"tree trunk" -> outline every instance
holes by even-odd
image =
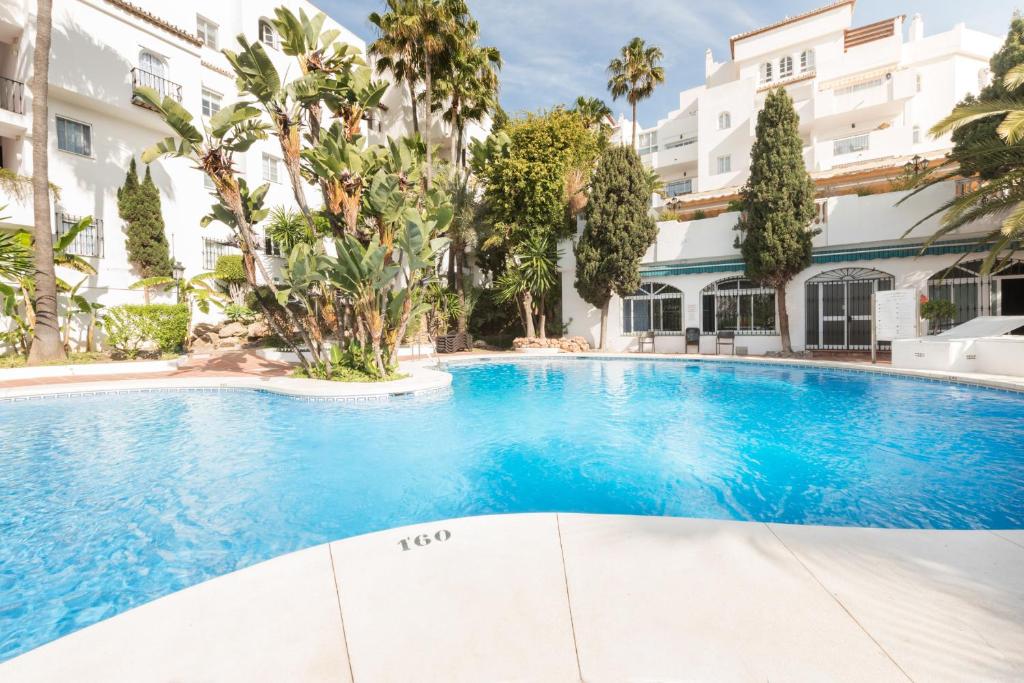
[[[632,145],[635,150],[637,147],[637,105],[634,101],[632,104]]]
[[[447,270],[447,282],[449,290],[456,291],[457,264],[457,259],[458,245],[453,239],[449,244]]]
[[[35,270],[34,274],[35,292],[34,308],[36,317],[28,360],[29,365],[62,360],[67,357],[60,335],[58,313],[48,175],[48,79],[52,24],[52,0],[38,0],[36,36],[33,58],[33,75],[31,88],[33,97],[32,112],[33,129],[32,134],[33,173],[32,179],[34,218],[33,241]]]
[[[601,308],[599,345],[598,348],[603,351],[606,347],[607,339],[607,326],[610,301],[609,299]]]
[[[786,301],[786,286],[776,286],[776,300],[778,309],[779,323],[782,351],[787,353],[792,352],[790,335],[788,311]]]
[[[429,53],[425,57],[425,97],[424,120],[424,141],[426,148],[426,173],[425,180],[427,190],[431,187],[433,174],[432,163],[431,135],[432,103],[432,77],[430,59]]]
[[[457,167],[461,169],[465,167],[463,149],[462,150],[463,144],[465,126],[460,124],[457,129],[456,144],[457,154],[456,161]]]
[[[538,300],[539,337],[543,340],[546,339],[546,302],[545,293],[540,293]]]
[[[532,295],[530,292],[524,292],[522,295],[523,308],[525,317],[526,333],[527,338],[534,338],[536,335],[534,325]]]
[[[419,126],[418,107],[415,92],[415,83],[412,81],[407,81],[412,111],[412,116],[414,133],[419,133]]]

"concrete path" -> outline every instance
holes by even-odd
[[[1024,532],[886,530],[800,526],[668,518],[545,514],[528,514],[440,521],[352,538],[281,557],[174,594],[44,646],[0,666],[2,681],[289,681],[404,682],[773,680],[930,681],[1021,680],[1024,676]]]

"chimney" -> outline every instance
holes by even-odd
[[[923,20],[920,13],[915,13],[911,20],[909,30],[909,42],[915,42],[923,39],[924,35],[924,31]]]
[[[708,48],[705,53],[705,77],[709,78],[713,72],[715,64],[711,48]]]

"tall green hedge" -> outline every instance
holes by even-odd
[[[186,304],[157,304],[139,305],[127,304],[110,308],[104,319],[104,326],[107,344],[120,354],[134,359],[147,344],[153,343],[164,353],[175,353],[183,348],[188,334],[189,312]]]

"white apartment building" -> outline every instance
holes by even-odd
[[[734,244],[737,214],[728,210],[747,176],[757,117],[770,88],[785,87],[798,111],[806,165],[820,190],[813,265],[792,282],[786,296],[794,348],[852,350],[869,348],[871,291],[913,287],[924,295],[955,300],[960,322],[980,314],[1018,314],[1024,311],[1024,262],[1013,262],[991,277],[979,278],[973,256],[952,272],[948,266],[977,248],[972,238],[989,226],[978,226],[949,237],[918,258],[921,243],[938,227],[938,219],[929,220],[904,239],[905,231],[961,188],[955,181],[935,187],[896,207],[903,195],[891,183],[909,163],[918,165],[942,158],[951,146],[950,138],[932,139],[927,131],[969,93],[977,93],[990,79],[988,62],[1003,40],[959,25],[947,32],[926,36],[922,17],[895,17],[865,26],[853,26],[855,0],[838,0],[822,7],[731,38],[731,60],[718,64],[707,51],[705,84],[680,93],[679,108],[650,128],[639,129],[638,153],[665,181],[665,200],[657,203],[662,217],[658,238],[642,261],[643,287],[634,297],[612,299],[609,317],[609,346],[616,350],[637,349],[637,339],[653,330],[658,351],[684,351],[684,330],[700,330],[700,351],[714,353],[717,331],[735,330],[739,349],[755,355],[780,348],[775,294],[743,278],[744,265]],[[581,299],[573,287],[575,265],[571,245],[563,245],[563,317],[570,331],[597,342],[600,313]],[[619,117],[617,136],[629,141],[631,123]]]
[[[215,110],[237,98],[234,78],[221,48],[236,49],[236,36],[243,33],[249,41],[261,40],[282,74],[293,77],[298,73],[292,59],[282,53],[270,20],[276,7],[283,6],[312,15],[321,10],[305,0],[220,0],[216,2],[147,0],[63,0],[54,3],[49,88],[49,180],[60,188],[60,199],[53,203],[54,230],[61,234],[81,216],[93,216],[94,228],[78,237],[71,250],[88,259],[99,271],[82,288],[87,298],[109,305],[143,302],[143,292],[128,287],[140,277],[128,263],[122,222],[118,215],[116,193],[123,183],[130,158],[135,157],[142,176],[141,151],[170,133],[158,115],[133,98],[133,87],[144,84],[179,100],[201,126]],[[0,0],[0,166],[23,176],[32,175],[31,75],[35,33],[35,0]],[[199,224],[213,202],[210,180],[183,159],[163,159],[151,164],[153,178],[161,193],[163,215],[173,258],[184,266],[185,278],[212,269],[220,255],[234,252],[228,227],[215,222],[204,229]],[[294,199],[275,138],[259,142],[245,154],[236,155],[237,166],[251,188],[270,182],[266,206],[294,207]],[[392,85],[383,101],[383,114],[367,123],[370,142],[383,142],[386,135],[398,136],[411,132],[408,97],[403,88]],[[29,228],[34,223],[31,195],[7,196],[0,190],[1,229]],[[365,51],[365,41],[329,18],[323,27],[341,30],[339,39]],[[439,120],[432,129],[434,142],[442,145],[439,157],[449,159],[449,132]],[[262,256],[275,273],[284,261],[270,243]],[[309,187],[310,206],[320,206],[320,194]],[[79,282],[80,273],[58,272],[67,282]],[[473,128],[469,138],[487,134],[483,129]]]

